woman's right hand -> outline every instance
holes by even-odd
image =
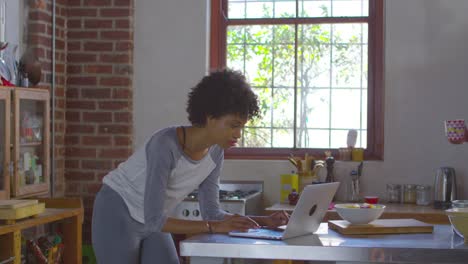
[[[257,222],[256,222],[252,219],[246,216],[243,216],[235,214],[236,215],[227,216],[224,220],[220,221],[215,221],[211,222],[211,224],[213,228],[213,232],[216,233],[228,233],[235,230],[238,231],[247,232],[249,228],[250,229],[254,229],[260,227]]]

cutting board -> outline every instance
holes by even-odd
[[[0,200],[0,209],[11,209],[18,208],[30,205],[33,205],[38,203],[38,200],[32,200],[28,199],[18,200],[12,199],[14,200]]]
[[[30,217],[35,217],[45,211],[45,203],[38,203],[36,204],[35,204],[24,206],[17,208],[1,208],[0,211],[0,220],[4,220],[7,224],[12,224],[16,222],[16,220],[22,219]]]
[[[348,221],[344,220],[336,220],[328,221],[328,227],[342,234],[352,235],[350,234],[394,234],[417,233],[433,233],[433,225],[428,224],[414,219],[378,219],[368,224],[360,225],[351,225]]]

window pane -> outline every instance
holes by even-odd
[[[294,87],[294,79],[295,71],[294,60],[295,62],[294,55],[294,45],[276,45],[274,51],[274,64],[272,69],[273,73],[273,87]]]
[[[300,17],[327,17],[331,16],[331,0],[303,0],[299,2]]]
[[[272,102],[273,100],[272,93],[272,89],[270,88],[253,88],[253,90],[258,97],[259,103],[259,110],[260,108],[261,117],[250,121],[246,126],[266,128],[271,128],[272,126],[272,118],[273,106]]]
[[[242,0],[243,1],[236,0],[238,1],[229,1],[228,8],[228,17],[232,19],[236,19],[245,18],[245,8],[246,6],[244,1]]]
[[[301,17],[349,17],[364,16],[368,16],[368,0],[299,0],[299,8]]]
[[[284,17],[289,18],[296,17],[296,1],[292,0],[285,0],[279,1],[281,0],[276,0],[275,3],[274,7],[275,7],[274,13],[274,17]]]
[[[227,48],[227,57],[228,55],[229,59],[227,62],[227,67],[236,70],[240,71],[244,73],[245,73],[244,62],[245,64],[245,46],[241,44],[242,45],[228,45]]]
[[[303,46],[299,47],[298,70],[297,86],[300,87],[328,88],[331,86],[331,80],[330,76],[331,72],[330,61],[330,45],[323,45],[319,47]]]
[[[362,98],[361,105],[362,119],[362,123],[361,125],[362,129],[367,129],[367,117],[368,111],[368,90],[366,89],[362,89],[361,98]]]
[[[246,7],[246,18],[271,18],[273,17],[274,7],[273,1],[267,1],[257,0],[259,1],[251,0],[247,0]]]
[[[365,80],[366,82],[367,68],[367,62],[363,61],[364,57],[363,55],[367,50],[367,37],[365,42],[363,37],[364,27],[362,24],[348,24],[344,25],[333,25],[333,37],[332,62],[334,66],[333,73],[333,80],[332,85],[335,87],[362,87]]]
[[[262,148],[269,148],[272,146],[271,141],[271,129],[264,129],[245,127],[243,131],[243,136],[239,146],[243,147]]]
[[[260,87],[271,86],[271,63],[273,54],[271,46],[267,45],[246,45],[247,53],[245,60],[245,66],[246,70],[245,74],[247,79],[253,87]]]
[[[295,30],[293,25],[276,25],[273,27],[274,33],[274,43],[277,44],[283,44],[294,45],[295,41]]]
[[[290,88],[273,88],[273,127],[278,128],[294,128],[294,89]],[[290,147],[294,147],[291,144]]]
[[[271,45],[273,28],[272,26],[232,26],[228,28],[227,51],[227,67],[234,69],[241,70],[246,76],[251,83],[252,86],[260,87],[271,86],[271,74],[272,54],[273,54]]]
[[[332,87],[346,88],[351,87],[355,88],[359,88],[362,86],[363,76],[363,72],[362,55],[361,46],[353,45],[348,45],[334,45],[332,51],[333,62],[332,77]]]
[[[331,144],[330,148],[334,148],[347,147],[347,138],[348,130],[332,130],[331,133]],[[365,130],[357,130],[358,132],[356,143],[355,147],[366,148],[367,146],[367,131]]]
[[[230,19],[249,18],[289,18],[296,17],[296,1],[292,0],[229,0],[228,7],[228,16]]]
[[[297,130],[298,135],[297,136],[298,140],[297,144],[299,148],[329,148],[329,131],[327,130],[310,129],[304,130],[306,129],[299,129],[301,130]]]
[[[229,26],[227,30],[227,43],[232,44],[230,45],[237,44],[245,44],[245,27],[243,26]]]
[[[245,58],[246,54],[245,53],[245,27],[232,26],[227,29],[227,57],[229,58],[226,66],[232,69],[238,70],[245,73]]]
[[[362,64],[363,62],[362,68],[363,72],[362,73],[362,83],[361,81],[362,88],[368,88],[368,49],[368,45],[363,45],[362,48]]]
[[[331,143],[330,147],[333,148],[347,147],[347,138],[348,130],[331,130]],[[356,142],[356,146],[357,148],[357,144]],[[359,134],[358,137],[359,139]]]
[[[271,146],[276,147],[291,148],[293,145],[294,132],[293,129],[273,129],[273,145]]]
[[[255,18],[291,18],[296,17],[296,0],[228,0],[228,18],[232,19]],[[369,6],[368,0],[298,0],[297,2],[299,9],[299,17],[347,17],[368,16]]]
[[[361,107],[360,103],[361,93],[360,89],[333,89],[331,95],[332,100],[331,113],[331,128],[350,129],[359,129],[361,122]]]
[[[253,44],[271,44],[273,40],[273,35],[274,27],[269,25],[254,25],[250,26],[238,26],[244,28],[245,28],[246,39],[246,43]]]
[[[365,149],[366,147],[367,149],[367,130],[362,130],[360,133],[360,137],[358,137],[359,143],[358,141],[358,146]]]
[[[330,29],[331,29],[330,25],[305,25],[299,27],[298,42],[299,40],[298,61],[299,65],[298,66],[298,87],[309,87],[326,88],[330,87],[330,64],[331,60],[330,47],[331,37]]]
[[[367,32],[367,25],[359,23],[355,24],[336,24],[332,26],[333,34],[333,44],[367,44],[367,35],[365,35]]]
[[[332,16],[336,17],[347,16],[368,16],[368,0],[332,0],[332,13],[331,11]]]
[[[330,124],[330,117],[329,113],[330,109],[330,89],[321,89],[305,88],[303,89],[298,89],[298,103],[300,111],[297,112],[298,116],[298,128],[329,128]],[[306,98],[306,100],[302,102],[302,98]]]
[[[294,75],[295,67],[294,63],[295,59],[295,33],[294,26],[288,25],[278,25],[273,27],[274,33],[274,37],[273,42],[275,43],[275,47],[273,55],[274,61],[272,70],[273,76],[273,83],[274,87],[294,87]]]

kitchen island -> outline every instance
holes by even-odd
[[[190,264],[197,264],[224,263],[224,259],[252,259],[275,260],[279,259],[311,261],[312,264],[316,261],[341,262],[376,263],[468,263],[468,244],[464,244],[464,239],[453,233],[450,225],[434,225],[434,233],[424,234],[361,235],[351,235],[345,236],[328,229],[327,223],[322,223],[316,234],[289,239],[282,241],[230,237],[222,234],[204,234],[195,236],[181,242],[180,247],[180,255],[190,257]]]

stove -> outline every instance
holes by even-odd
[[[219,192],[220,208],[228,213],[244,215],[259,215],[262,211],[262,204],[263,182],[259,181],[222,181],[219,186],[220,188]],[[198,190],[194,190],[177,206],[171,215],[171,217],[188,220],[202,220],[198,199]]]
[[[230,201],[237,200],[248,199],[250,196],[255,195],[260,192],[257,190],[236,190],[232,191],[224,190],[219,190],[219,197],[220,201]],[[198,201],[198,190],[196,190],[187,195],[187,197],[183,200],[188,201],[192,201],[190,200]]]

